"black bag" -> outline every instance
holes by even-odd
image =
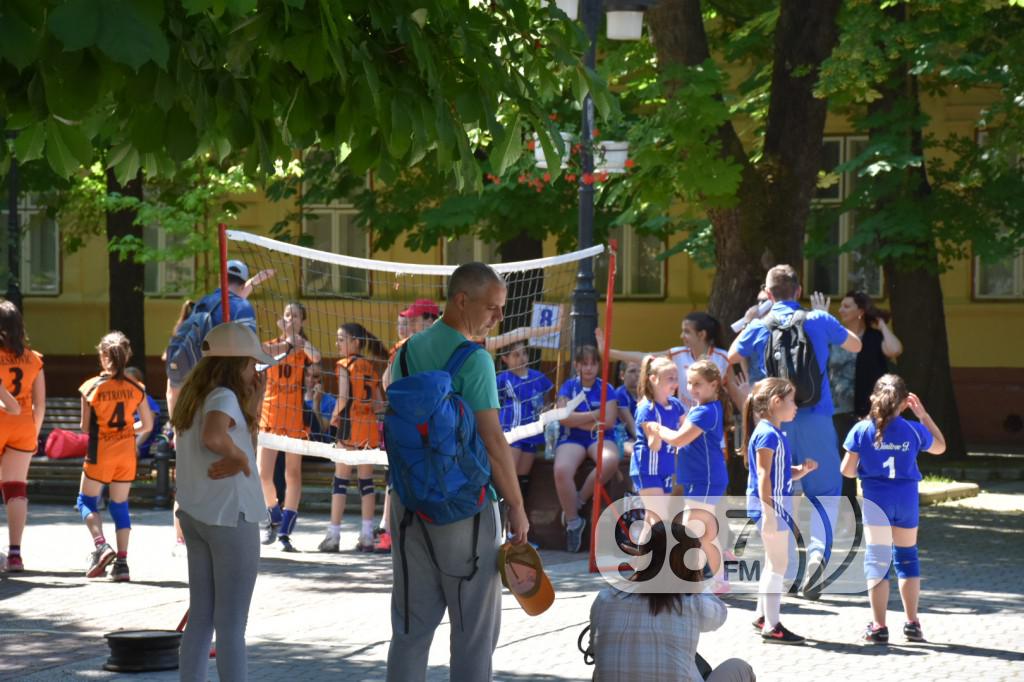
[[[793,383],[796,388],[795,402],[800,407],[808,407],[816,405],[820,401],[823,376],[812,344],[804,329],[808,311],[798,310],[785,322],[780,321],[774,314],[767,315],[762,321],[770,334],[764,351],[764,364],[766,376],[786,379]]]

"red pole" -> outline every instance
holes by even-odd
[[[227,266],[227,243],[226,226],[223,222],[218,225],[219,247],[220,281],[222,312],[222,321],[226,322],[230,321],[230,311]]]
[[[592,573],[597,571],[596,554],[597,522],[606,504],[611,502],[602,483],[603,461],[603,452],[608,384],[609,359],[607,349],[611,348],[611,332],[617,252],[617,240],[611,239],[609,245],[609,261],[606,297],[604,332],[604,347],[606,351],[602,356],[602,392],[599,411],[599,417],[601,424],[598,434],[598,443],[596,465],[596,477],[592,507],[592,516],[590,528],[590,564],[589,569]]]

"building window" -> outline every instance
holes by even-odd
[[[303,233],[312,239],[311,247],[323,251],[361,258],[369,258],[369,233],[355,224],[357,212],[351,205],[331,205],[309,206],[303,217]],[[302,260],[302,294],[309,296],[333,296],[366,297],[370,295],[370,280],[368,271],[361,269]]]
[[[1015,299],[1024,298],[1024,254],[1019,252],[1001,258],[984,260],[976,256],[974,260],[974,272],[973,285],[974,297],[980,299]],[[981,130],[976,133],[976,143],[983,148],[988,142],[988,131]]]
[[[833,297],[841,296],[851,290],[864,291],[877,299],[883,295],[882,267],[870,262],[871,251],[865,248],[812,259],[805,261],[805,295],[817,290]],[[818,189],[814,203],[816,207],[835,207],[852,194],[857,178],[853,172],[835,173],[834,168],[857,157],[867,146],[867,137],[861,136],[825,137],[823,144],[823,167],[826,172],[834,173],[833,181],[829,186]],[[852,238],[856,228],[856,215],[854,211],[848,211],[840,215],[828,218],[831,222],[825,234],[828,246],[839,247]],[[818,219],[825,219],[825,215],[819,214]]]
[[[638,235],[632,227],[619,226],[609,229],[608,240],[618,240],[617,270],[615,280],[615,295],[624,298],[657,298],[665,296],[665,261],[656,258],[665,251],[665,244],[662,239],[648,235]],[[607,254],[602,254],[595,260],[594,277],[594,286],[602,298],[607,290],[608,264]]]
[[[448,265],[459,265],[473,261],[477,261],[489,264],[496,264],[502,262],[498,243],[484,241],[472,235],[463,235],[461,236],[444,240],[444,262]]]
[[[181,260],[166,260],[145,262],[144,291],[147,296],[181,296],[189,294],[195,280],[195,257],[188,257]],[[147,248],[164,251],[180,246],[186,239],[185,235],[170,233],[157,225],[148,225],[143,228],[143,241]]]
[[[47,215],[45,207],[36,204],[33,195],[24,195],[19,199],[18,210],[19,224],[21,231],[20,256],[20,288],[23,295],[60,295],[60,236],[58,223]],[[0,229],[6,229],[8,222],[8,212],[4,209],[0,214]]]

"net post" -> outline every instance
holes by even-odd
[[[222,313],[222,322],[230,322],[230,311],[228,281],[227,262],[227,235],[225,223],[219,223],[218,228],[219,250],[220,282]]]
[[[608,386],[609,357],[607,352],[602,355],[601,362],[602,392],[599,410],[600,427],[598,434],[598,442],[595,485],[591,511],[589,569],[591,573],[597,572],[596,553],[597,524],[604,507],[607,494],[602,483],[603,469],[603,454]],[[606,294],[604,334],[604,349],[611,349],[611,332],[617,252],[617,240],[611,239],[609,243],[609,262]]]

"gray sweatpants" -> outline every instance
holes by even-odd
[[[240,514],[237,527],[208,525],[195,519],[180,509],[177,513],[180,520],[187,551],[189,586],[189,617],[180,647],[179,670],[181,682],[206,682],[211,641],[215,629],[217,641],[217,667],[219,679],[225,682],[239,682],[247,679],[245,631],[250,604],[257,574],[260,555],[259,529],[256,523],[245,522]]]
[[[500,628],[501,585],[496,563],[501,542],[497,502],[488,503],[482,511],[477,547],[478,569],[472,580],[462,581],[449,576],[468,575],[472,569],[473,518],[451,524],[427,527],[440,570],[431,559],[420,522],[415,520],[407,530],[405,552],[408,569],[408,585],[409,633],[405,632],[405,589],[401,550],[401,524],[405,511],[397,494],[392,491],[390,525],[392,536],[393,589],[391,610],[392,634],[388,657],[387,678],[388,682],[420,682],[426,679],[428,655],[435,630],[447,610],[451,624],[450,647],[450,679],[454,682],[481,682],[492,679],[492,656],[498,640]]]

